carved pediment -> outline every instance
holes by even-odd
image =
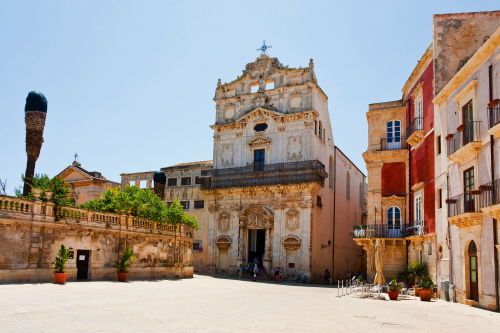
[[[283,115],[283,114],[279,112],[265,109],[261,107],[258,107],[245,115],[239,118],[234,122],[237,123],[245,123],[255,118],[261,118],[266,117],[266,116],[271,118],[284,116]]]
[[[248,142],[248,145],[252,147],[255,146],[268,146],[271,144],[272,140],[267,138],[263,136],[258,136]]]
[[[301,242],[297,237],[293,236],[288,236],[282,242],[285,249],[299,249],[301,244]]]
[[[239,215],[240,221],[240,226],[249,228],[266,229],[272,228],[274,223],[274,215],[270,213],[270,211],[265,208],[261,206],[252,206],[242,210]]]

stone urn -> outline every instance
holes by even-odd
[[[427,302],[431,301],[432,296],[433,292],[433,288],[423,289],[425,288],[419,288],[419,296],[421,301],[427,301]]]
[[[45,199],[46,197],[47,201],[51,201],[50,200],[52,196],[52,192],[48,191],[45,192]]]
[[[68,275],[68,273],[54,273],[55,277],[55,283],[58,284],[65,284],[65,281]]]
[[[117,273],[118,277],[118,282],[126,282],[127,276],[128,278],[128,273]]]
[[[36,201],[37,200],[38,200],[40,196],[42,190],[37,188],[32,188],[33,195]]]
[[[392,300],[397,300],[399,295],[400,291],[392,291],[388,290],[389,299]]]

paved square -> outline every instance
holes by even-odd
[[[496,332],[500,326],[500,314],[463,305],[437,301],[429,303],[412,300],[394,302],[390,301],[362,300],[347,296],[337,299],[337,289],[311,285],[289,284],[276,285],[272,283],[241,281],[202,275],[195,275],[194,279],[154,281],[135,281],[127,283],[103,282],[73,282],[62,286],[51,284],[22,284],[0,285],[0,332],[315,332],[372,332],[387,331],[398,332],[405,331],[464,332],[471,331]]]

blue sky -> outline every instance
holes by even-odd
[[[498,1],[310,1],[147,1],[1,1],[0,7],[0,128],[2,147],[0,158],[0,178],[8,181],[8,193],[12,194],[26,168],[24,104],[29,90],[40,90],[49,100],[43,147],[35,171],[54,176],[70,164],[77,152],[82,166],[90,171],[99,171],[110,180],[120,181],[119,173],[151,171],[177,163],[212,159],[213,133],[209,127],[215,120],[214,94],[218,78],[227,83],[239,76],[246,64],[255,60],[264,39],[271,45],[269,55],[292,67],[307,66],[310,58],[314,59],[317,81],[329,98],[329,108],[335,143],[361,170],[366,170],[362,155],[367,146],[367,124],[365,116],[369,104],[400,99],[402,86],[431,41],[432,14],[495,10],[500,10]]]

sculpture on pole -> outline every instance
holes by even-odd
[[[27,169],[26,167],[23,192],[23,196],[27,196],[31,191],[35,169],[36,162],[39,156],[42,145],[44,141],[43,138],[43,133],[46,119],[47,107],[47,100],[43,94],[37,91],[31,91],[26,98],[25,111],[26,135]]]

